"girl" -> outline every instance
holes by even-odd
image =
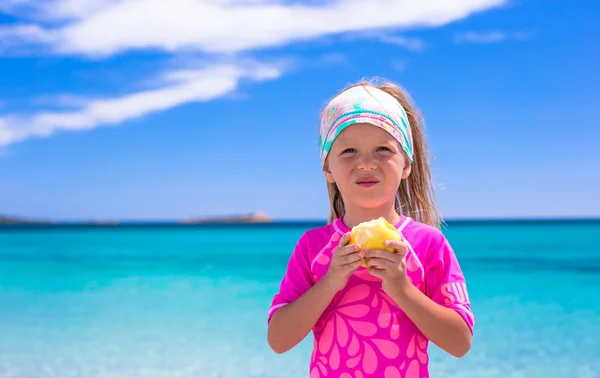
[[[319,144],[323,171],[327,182],[331,208],[329,223],[325,226],[307,231],[301,237],[292,254],[285,274],[268,314],[268,343],[276,353],[284,353],[299,343],[312,329],[315,339],[309,368],[310,378],[323,377],[331,378],[396,377],[419,378],[429,377],[427,348],[429,340],[454,357],[462,357],[470,350],[475,319],[471,311],[464,277],[452,248],[439,229],[440,217],[435,207],[430,170],[426,160],[427,146],[418,111],[399,87],[391,83],[377,85],[361,82],[347,88],[329,102],[321,115]],[[360,246],[348,244],[351,228],[357,224],[383,216],[399,230],[403,241],[388,241],[386,245],[394,249],[395,253],[382,250],[362,250]]]

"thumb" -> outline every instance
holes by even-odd
[[[395,249],[396,253],[397,253],[402,256],[404,256],[407,254],[408,250],[407,243],[402,240],[389,240],[385,242],[385,246]]]
[[[347,245],[349,241],[351,236],[351,232],[346,232],[341,238],[339,242],[339,246],[341,247]]]

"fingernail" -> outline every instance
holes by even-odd
[[[355,244],[355,250],[360,250],[360,245],[359,244]]]
[[[385,241],[385,243],[384,244],[388,247],[390,247],[391,242],[389,241]]]

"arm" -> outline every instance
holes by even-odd
[[[425,282],[427,295],[423,293],[408,280],[406,273],[406,262],[407,244],[402,241],[387,241],[387,245],[396,249],[396,253],[391,253],[387,251],[368,251],[366,256],[371,257],[367,262],[370,273],[382,279],[382,288],[390,296],[426,337],[443,350],[456,357],[463,357],[470,349],[472,341],[472,331],[475,319],[471,311],[465,280],[455,255],[446,240],[440,234],[438,243],[432,244],[425,260]]]
[[[339,241],[338,245],[333,252],[327,274],[313,285],[308,273],[310,269],[306,258],[301,258],[301,248],[297,248],[290,261],[286,275],[282,283],[280,292],[274,302],[279,308],[270,311],[271,315],[268,327],[268,342],[271,348],[277,353],[283,353],[289,350],[302,341],[314,326],[336,294],[340,290],[346,285],[349,276],[353,274],[363,261],[363,255],[358,245],[347,245],[351,234],[347,233]]]
[[[303,340],[310,331],[329,304],[337,291],[330,285],[325,278],[319,281],[295,301],[285,305],[278,309],[273,315],[268,325],[268,342],[271,348],[277,353],[284,353],[291,349]]]
[[[465,356],[470,349],[472,342],[472,336],[471,331],[467,324],[457,312],[450,308],[445,307],[433,301],[413,285],[405,285],[405,289],[395,294],[391,297],[426,337],[443,350],[452,355],[459,358]]]

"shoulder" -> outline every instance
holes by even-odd
[[[305,252],[309,258],[314,256],[322,250],[324,246],[325,246],[337,237],[338,241],[341,236],[334,227],[333,224],[328,224],[323,226],[309,229],[303,232],[298,242],[297,246]]]
[[[437,249],[447,243],[447,239],[441,230],[433,226],[416,221],[411,218],[402,231],[404,236],[411,244],[415,248],[417,244],[419,248],[427,250],[432,248]]]
[[[329,239],[331,235],[337,233],[333,223],[330,223],[322,226],[309,229],[304,232],[303,237],[310,239],[310,240]]]
[[[426,266],[445,255],[453,253],[452,248],[442,230],[430,225],[419,222],[411,219],[402,231],[402,233],[408,243],[420,260]]]

